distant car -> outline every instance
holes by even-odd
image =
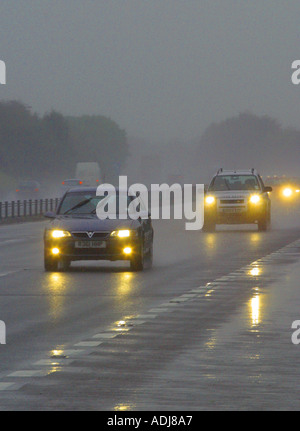
[[[44,265],[46,271],[66,270],[72,261],[85,260],[128,260],[132,270],[141,270],[152,265],[153,247],[153,229],[150,216],[141,217],[136,220],[129,218],[127,211],[124,219],[124,212],[120,218],[118,205],[116,200],[116,219],[110,219],[102,220],[97,217],[96,210],[98,205],[110,205],[115,198],[111,196],[101,197],[96,195],[97,188],[87,188],[83,187],[69,190],[63,197],[55,213],[48,213],[44,215],[52,219],[44,231]],[[127,206],[135,198],[126,194]],[[144,208],[143,202],[138,198],[140,207]]]
[[[271,218],[271,202],[268,193],[272,191],[272,187],[266,187],[263,182],[261,177],[255,169],[226,171],[221,168],[213,178],[205,194],[204,222],[203,231],[214,231],[217,224],[258,224],[258,231],[265,231],[269,227]]]
[[[60,190],[61,195],[62,195],[67,191],[72,188],[77,187],[79,187],[83,185],[83,181],[78,179],[67,179],[63,181],[61,185]]]
[[[19,200],[33,200],[40,199],[41,197],[41,188],[40,183],[34,180],[25,180],[20,183],[16,190],[16,199]]]

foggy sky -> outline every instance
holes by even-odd
[[[111,117],[130,134],[157,143],[177,139],[189,140],[201,135],[210,122],[223,120],[245,110],[250,110],[258,115],[266,114],[278,118],[284,126],[299,126],[300,87],[291,84],[291,62],[300,58],[300,34],[299,29],[300,1],[288,0],[149,0],[0,0],[0,59],[7,63],[7,85],[0,86],[0,99],[18,99],[28,104],[40,115],[54,108],[66,115],[99,114]]]

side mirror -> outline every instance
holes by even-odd
[[[273,187],[267,186],[264,187],[264,192],[272,192],[273,189],[271,188]]]
[[[56,216],[54,212],[46,212],[44,215],[44,217],[51,219],[57,218],[56,217]]]

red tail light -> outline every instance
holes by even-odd
[[[37,192],[40,190],[37,188],[34,190]]]
[[[82,185],[84,183],[81,181],[79,181],[79,184]]]
[[[21,190],[17,189],[16,188],[16,192],[19,192]]]
[[[63,181],[62,184],[63,185],[66,183]]]

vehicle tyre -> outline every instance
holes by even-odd
[[[45,253],[44,256],[44,265],[45,271],[50,272],[54,272],[58,270],[58,262],[57,260],[50,257]]]
[[[269,223],[269,218],[268,214],[265,214],[258,222],[258,231],[264,232],[262,231],[267,231]]]
[[[70,260],[66,259],[61,259],[57,262],[58,270],[61,271],[66,271],[70,268],[71,262]]]
[[[141,244],[139,248],[139,251],[131,258],[130,263],[130,269],[133,271],[142,271],[144,268],[145,261],[144,256],[143,244]]]
[[[153,243],[152,243],[148,253],[147,256],[147,268],[150,269],[152,268],[153,264]]]

